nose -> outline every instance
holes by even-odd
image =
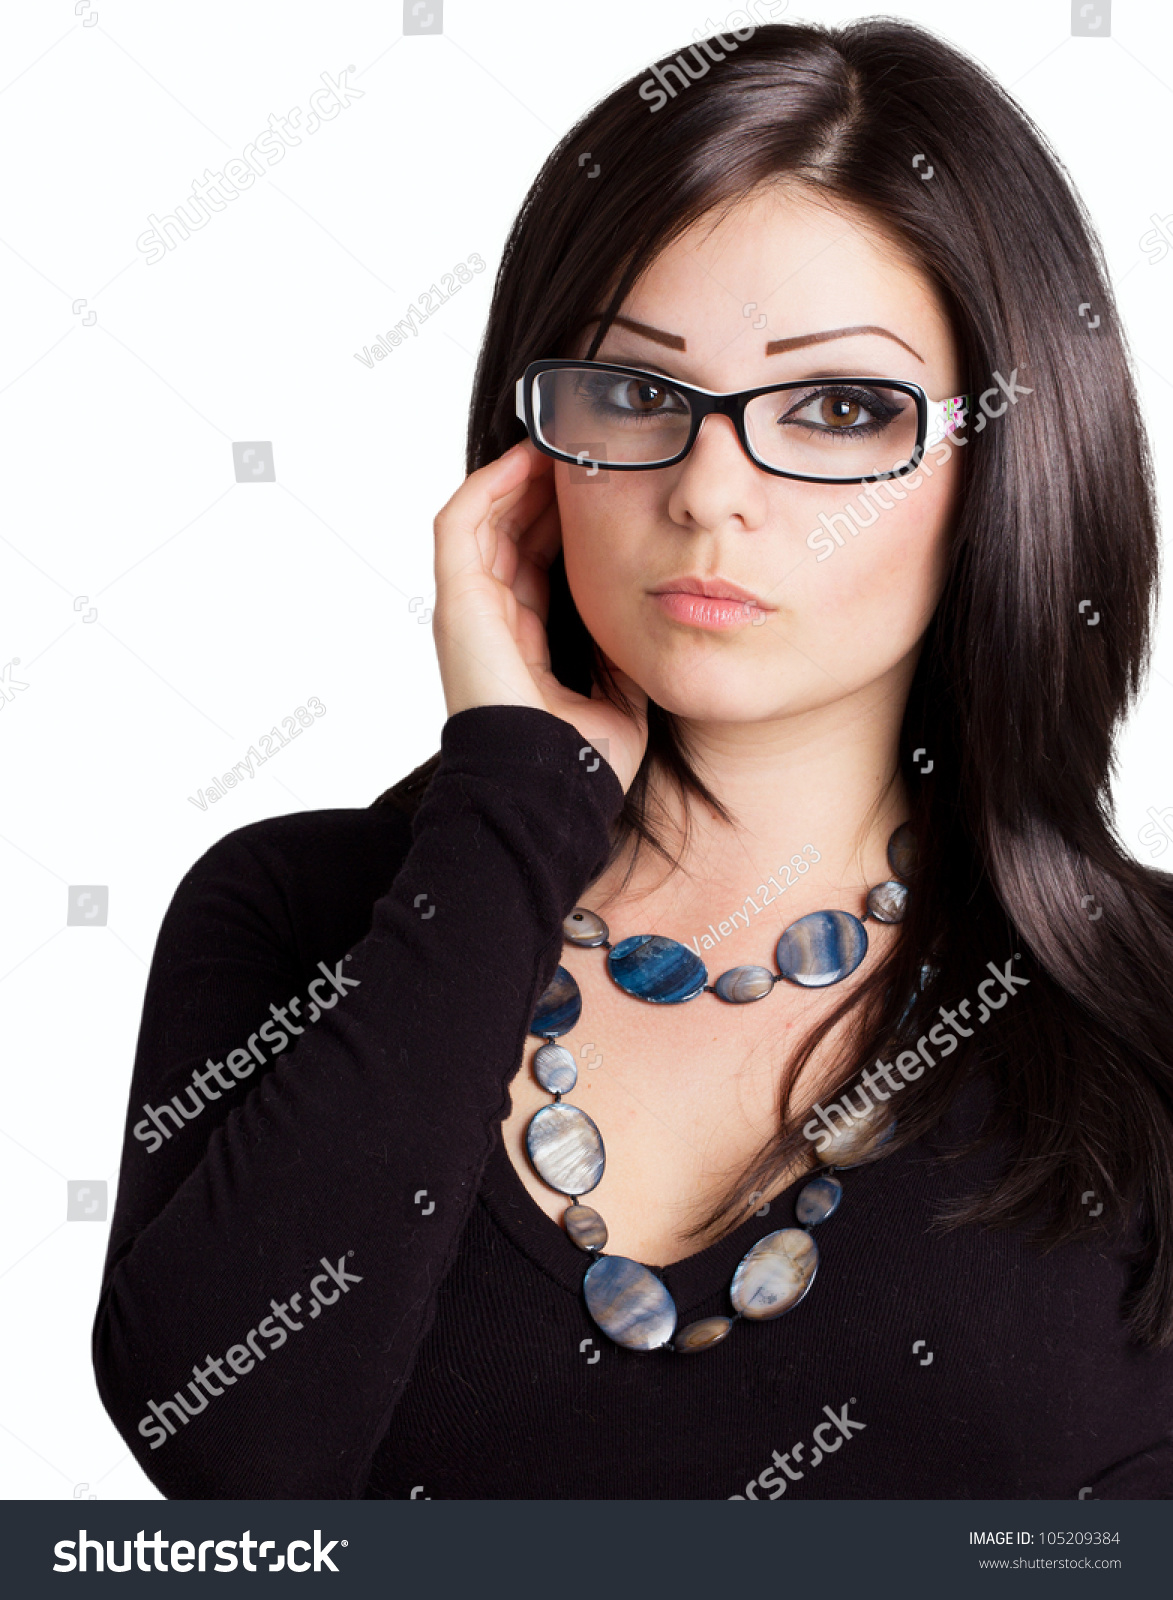
[[[673,520],[685,526],[719,529],[737,520],[747,532],[763,526],[767,516],[765,475],[744,450],[731,418],[712,413],[703,419],[695,442],[681,466],[669,497],[668,511]]]

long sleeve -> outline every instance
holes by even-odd
[[[388,850],[387,885],[365,925],[316,949],[290,907],[299,892],[296,872],[283,876],[271,824],[254,824],[222,838],[183,877],[162,923],[150,970],[133,1074],[118,1195],[92,1347],[101,1400],[147,1475],[168,1498],[358,1498],[434,1314],[436,1293],[456,1254],[522,1053],[529,1018],[559,959],[562,920],[605,859],[623,788],[607,763],[578,759],[584,741],[570,723],[532,708],[484,707],[459,713],[444,724],[440,762],[416,814],[387,823],[400,845]]]

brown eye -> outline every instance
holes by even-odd
[[[862,409],[858,402],[839,396],[825,396],[820,405],[821,420],[825,425],[833,429],[847,428],[853,426],[858,422]]]
[[[632,380],[627,384],[624,397],[626,405],[631,409],[646,412],[652,412],[663,409],[668,394],[662,387],[638,380]]]

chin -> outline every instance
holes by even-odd
[[[689,664],[659,660],[655,662],[638,662],[634,668],[624,668],[641,686],[652,700],[664,710],[678,717],[696,722],[729,723],[753,722],[788,713],[795,708],[785,702],[791,698],[782,685],[770,683],[759,666],[699,660]]]

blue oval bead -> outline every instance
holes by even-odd
[[[796,1220],[805,1227],[817,1224],[833,1215],[840,1203],[842,1196],[842,1184],[833,1175],[822,1175],[808,1182],[799,1193],[795,1205]]]
[[[629,1348],[646,1351],[661,1347],[671,1339],[677,1320],[676,1306],[667,1288],[647,1267],[628,1258],[610,1255],[599,1258],[588,1270],[584,1279],[584,1292],[589,1313],[598,1326],[615,1342]]]
[[[822,987],[841,981],[859,965],[868,948],[868,935],[861,920],[844,910],[810,912],[789,926],[778,941],[776,951],[778,969],[782,976],[804,987]]]
[[[620,987],[633,996],[657,1003],[677,1003],[691,999],[703,990],[708,980],[707,969],[696,953],[677,941],[659,935],[638,935],[622,940],[608,952],[607,961],[612,978]]]
[[[570,1031],[578,1021],[582,1007],[581,993],[574,976],[559,964],[552,979],[537,1004],[529,1031],[538,1036],[556,1036]]]

